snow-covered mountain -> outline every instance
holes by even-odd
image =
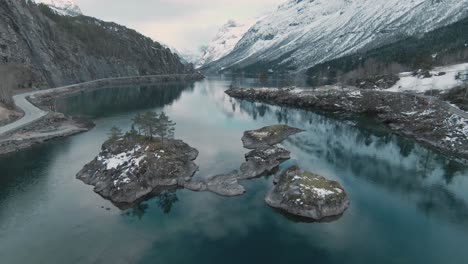
[[[172,48],[170,49],[181,58],[181,60],[185,62],[186,63],[191,63],[194,65],[198,65],[203,55],[201,52],[202,51],[194,50],[189,50],[185,49],[179,50]]]
[[[49,6],[49,7],[57,13],[61,15],[74,16],[82,15],[82,13],[79,7],[74,1],[75,0],[32,0],[37,3],[42,3]]]
[[[337,58],[357,51],[381,46],[405,37],[422,34],[433,29],[453,23],[468,15],[468,0],[288,0],[274,12],[262,19],[249,29],[231,52],[219,60],[208,64],[204,69],[215,71],[222,69],[245,69],[249,70],[282,69],[301,71],[322,62]]]
[[[200,67],[214,61],[216,61],[231,52],[239,41],[244,35],[259,19],[251,19],[241,23],[234,20],[230,20],[225,24],[221,27],[216,36],[212,41],[206,48],[202,57],[198,62],[196,66]]]

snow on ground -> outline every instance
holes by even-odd
[[[98,159],[100,161],[107,166],[107,170],[116,169],[126,164],[138,166],[141,161],[143,160],[144,156],[136,158],[134,154],[142,148],[140,146],[136,146],[135,148],[127,152],[122,153],[108,157],[99,156]]]
[[[446,90],[454,88],[461,85],[462,81],[455,78],[460,73],[464,73],[468,72],[468,62],[463,64],[458,64],[454,65],[435,68],[431,73],[433,76],[429,78],[425,78],[416,76],[411,76],[411,73],[400,73],[400,80],[394,86],[387,90],[388,91],[396,92],[413,91],[419,93],[423,93],[427,91],[435,89],[438,90]],[[445,75],[435,76],[441,73],[445,73]]]
[[[323,198],[329,195],[332,195],[336,193],[334,192],[326,189],[314,187],[313,190],[319,197]]]

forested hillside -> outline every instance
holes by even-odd
[[[419,36],[410,37],[392,44],[347,56],[320,64],[308,69],[307,74],[309,77],[310,83],[316,85],[333,83],[340,81],[351,83],[359,79],[368,78],[371,76],[380,75],[387,76],[405,71],[411,71],[420,69],[425,70],[431,69],[432,67],[453,64],[468,61],[468,17],[458,22],[435,30]]]

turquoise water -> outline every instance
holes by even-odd
[[[234,100],[223,94],[232,81],[213,78],[190,85],[143,86],[110,88],[78,95],[57,102],[57,108],[68,113],[82,115],[93,119],[97,126],[87,133],[55,141],[0,159],[0,263],[290,263],[465,263],[468,256],[468,167],[461,165],[408,140],[397,137],[363,118],[345,121],[313,113]],[[282,144],[292,152],[293,159],[283,166],[294,164],[340,182],[350,194],[351,206],[341,218],[329,223],[305,223],[285,216],[266,206],[264,196],[272,184],[268,177],[243,182],[248,192],[243,197],[227,198],[208,193],[198,193],[182,190],[149,200],[130,210],[121,211],[93,192],[92,188],[75,179],[75,174],[97,155],[109,129],[114,125],[129,129],[132,117],[138,112],[164,109],[177,123],[176,136],[201,151],[196,163],[201,167],[196,177],[205,177],[238,169],[245,152],[240,141],[243,131],[277,123],[285,123],[307,130]]]

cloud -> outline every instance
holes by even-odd
[[[132,1],[124,0],[75,0],[85,14],[108,21],[112,21],[132,28],[152,38],[180,49],[189,49],[193,50],[204,44],[208,43],[214,36],[220,26],[230,19],[243,20],[264,14],[275,9],[283,0],[196,0],[136,0]]]

